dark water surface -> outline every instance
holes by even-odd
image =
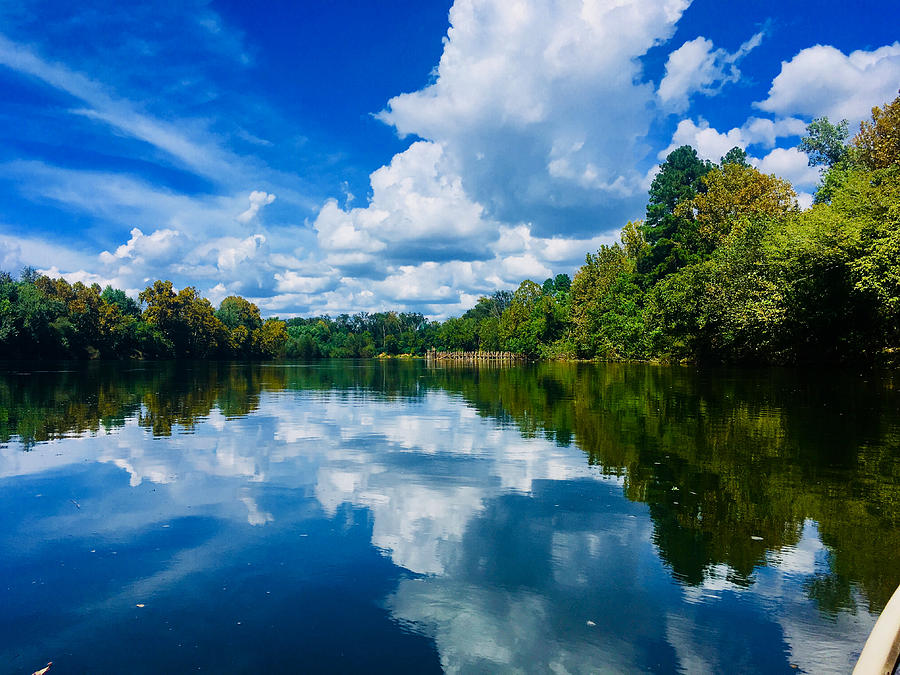
[[[900,580],[900,376],[882,373],[706,370],[630,365],[541,364],[508,368],[430,367],[422,361],[320,363],[115,363],[33,368],[12,363],[0,374],[0,673],[29,673],[53,659],[53,673],[456,672],[849,672],[879,612]]]

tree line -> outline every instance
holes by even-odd
[[[52,279],[26,267],[16,281],[8,273],[0,272],[0,351],[6,359],[39,358],[174,358],[270,358],[280,354],[288,337],[284,322],[276,319],[262,320],[257,306],[238,295],[225,298],[216,309],[191,286],[176,292],[170,281],[157,281],[139,294],[140,304],[121,290],[78,282],[71,284],[62,278]]]
[[[812,207],[801,211],[790,182],[750,167],[744,150],[734,147],[717,164],[703,159],[687,144],[669,153],[650,186],[645,220],[626,223],[618,242],[588,254],[573,278],[561,273],[540,283],[525,279],[515,291],[497,290],[460,316],[434,322],[418,312],[385,312],[262,321],[257,306],[238,296],[227,297],[217,310],[191,286],[176,292],[169,281],[157,281],[139,294],[140,304],[120,290],[50,279],[26,268],[17,280],[0,272],[0,346],[7,357],[248,357],[332,358],[425,353],[429,349],[456,351],[508,351],[536,358],[782,363],[891,360],[900,352],[900,97],[876,109],[851,140],[847,121],[813,120],[799,146],[822,172]]]

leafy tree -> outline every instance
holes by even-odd
[[[7,358],[13,355],[16,341],[19,333],[19,328],[15,309],[17,302],[17,287],[9,273],[0,271],[0,347]]]
[[[513,299],[513,294],[511,291],[503,290],[498,290],[491,295],[491,299],[493,302],[493,307],[492,312],[493,316],[499,320],[502,314],[510,305]]]
[[[103,301],[108,304],[117,306],[121,313],[126,316],[136,316],[140,315],[140,307],[136,301],[122,290],[118,289],[114,289],[108,284],[100,295]]]
[[[640,271],[648,275],[651,283],[697,259],[699,246],[693,221],[683,211],[679,214],[677,210],[680,204],[691,201],[702,188],[701,180],[713,167],[712,162],[700,160],[694,148],[684,145],[671,152],[663,163],[650,188],[646,217],[642,228],[644,236],[649,245],[640,263]]]
[[[648,299],[648,320],[654,340],[653,348],[657,353],[676,358],[691,358],[700,360],[769,362],[782,360],[779,343],[787,310],[783,291],[784,281],[779,275],[779,269],[766,259],[764,241],[769,228],[777,226],[770,221],[761,219],[753,221],[737,221],[728,237],[707,260],[684,268],[666,278],[651,290]]]
[[[601,320],[603,312],[603,300],[609,293],[619,275],[628,270],[625,250],[618,243],[611,246],[602,246],[596,254],[587,253],[584,265],[580,268],[573,279],[570,297],[571,311],[570,318],[575,350],[579,356],[591,358],[601,352]]]
[[[440,331],[440,340],[444,349],[451,351],[475,351],[478,347],[478,341],[477,324],[475,319],[467,317],[451,317],[442,324]]]
[[[544,294],[549,295],[558,296],[566,294],[569,290],[571,286],[571,278],[566,274],[561,273],[547,279],[543,283],[541,287]]]
[[[256,305],[239,296],[229,296],[223,299],[215,313],[216,318],[223,324],[228,331],[228,347],[233,354],[241,356],[249,356],[255,349],[252,340],[253,335],[262,325],[259,309]]]
[[[36,269],[32,266],[26,266],[21,269],[20,274],[20,281],[27,284],[31,284],[35,283],[40,276],[41,276]]]
[[[575,353],[583,357],[597,356],[608,359],[633,358],[645,358],[647,354],[647,339],[643,318],[643,293],[635,273],[639,258],[646,249],[640,222],[628,222],[621,232],[621,243],[603,247],[594,255],[588,254],[585,265],[580,268],[573,281],[570,296],[570,335]]]
[[[500,338],[500,320],[493,316],[489,316],[478,322],[478,335],[479,349],[483,351],[499,351],[503,348]]]
[[[242,326],[249,331],[257,330],[262,324],[258,307],[241,296],[228,296],[221,302],[219,307],[216,311],[216,316],[229,330]]]
[[[777,218],[797,209],[796,194],[787,181],[760,172],[749,165],[731,162],[712,170],[703,177],[701,182],[704,189],[688,201],[680,203],[676,209],[676,214],[693,219],[697,231],[698,241],[702,243],[704,252],[709,253],[725,239],[736,224],[759,218]]]
[[[288,339],[288,335],[285,322],[277,319],[267,319],[261,326],[254,330],[252,337],[253,348],[255,353],[265,357],[275,357],[281,354]]]
[[[543,292],[540,286],[531,280],[524,280],[515,292],[511,303],[502,314],[499,325],[499,333],[501,344],[509,351],[533,356],[538,353],[539,345],[539,340],[530,323],[532,313],[538,302],[543,296]]]
[[[171,281],[156,281],[153,285],[141,292],[139,298],[147,306],[143,314],[144,320],[150,325],[158,329],[173,346],[177,355],[195,358],[203,358],[214,355],[218,350],[228,345],[227,328],[216,316],[211,304],[207,299],[200,297],[195,288],[187,287],[176,293]]]
[[[729,164],[736,164],[745,167],[751,166],[747,160],[747,154],[745,150],[737,146],[736,146],[731,149],[721,158],[720,163],[722,167]]]
[[[821,117],[813,120],[806,128],[807,135],[801,139],[798,149],[808,154],[808,166],[824,166],[829,168],[835,166],[846,157],[847,151],[845,143],[848,137],[848,121],[844,119],[836,125],[830,123],[827,117]]]
[[[40,356],[58,357],[64,355],[68,347],[67,335],[69,331],[65,321],[65,305],[60,301],[48,297],[33,282],[21,282],[18,288],[15,309],[17,315],[15,321],[19,326],[20,350],[33,357]]]
[[[862,121],[859,133],[853,140],[852,144],[856,151],[856,158],[859,163],[871,170],[881,169],[900,164],[900,95],[890,103],[885,104],[883,109],[876,106],[872,110],[872,121]]]

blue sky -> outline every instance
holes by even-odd
[[[812,117],[863,119],[871,107],[893,99],[900,84],[900,11],[895,2],[820,2],[814,11],[802,3],[665,0],[459,0],[455,2],[274,2],[255,8],[243,2],[132,3],[26,2],[0,5],[0,268],[13,271],[30,264],[49,274],[137,291],[157,277],[196,287],[215,302],[234,292],[253,299],[267,316],[402,309],[441,317],[466,309],[482,294],[578,268],[587,252],[613,240],[626,220],[642,217],[653,169],[670,149],[687,142],[714,161],[735,144],[746,148],[759,169],[790,179],[806,205],[818,177],[794,147]]]

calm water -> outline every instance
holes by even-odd
[[[848,672],[900,575],[900,375],[866,373],[702,370],[645,366],[549,364],[501,369],[433,368],[421,363],[336,362],[321,364],[95,364],[38,370],[18,363],[0,374],[0,673],[29,673],[53,659],[53,673],[316,672]]]

